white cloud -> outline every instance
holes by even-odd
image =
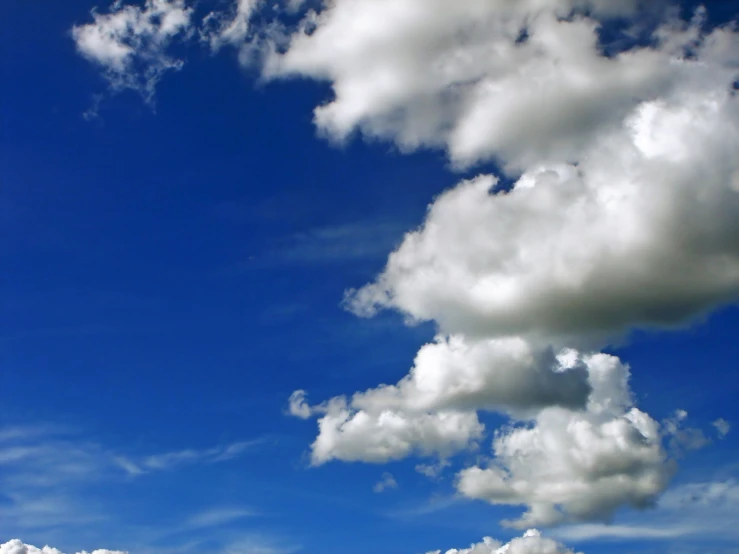
[[[478,0],[459,2],[452,0],[341,0],[324,3],[319,13],[309,12],[284,53],[276,49],[265,65],[266,77],[302,76],[330,82],[335,97],[315,110],[315,121],[320,130],[341,141],[358,129],[368,136],[394,140],[403,150],[426,146],[446,148],[453,162],[464,165],[496,157],[509,167],[522,169],[538,163],[572,161],[603,130],[616,126],[640,102],[653,100],[705,77],[703,65],[681,59],[681,49],[699,33],[673,21],[654,36],[661,40],[661,47],[636,47],[612,57],[602,56],[598,42],[598,20],[579,15],[563,20],[572,10],[589,9],[593,17],[636,14],[638,2],[535,0],[519,2]]]
[[[476,341],[468,341],[463,336],[439,337],[434,342],[423,346],[416,356],[415,363],[409,374],[396,385],[384,385],[353,396],[351,403],[353,407],[371,412],[380,412],[386,410],[401,410],[419,413],[437,410],[471,410],[507,408],[525,410],[554,405],[576,408],[585,406],[590,390],[587,380],[588,370],[581,362],[572,367],[564,367],[549,348],[539,351],[520,338]]]
[[[384,492],[389,489],[394,489],[398,487],[398,484],[393,475],[388,472],[384,472],[380,480],[373,487],[373,492],[378,493]]]
[[[499,430],[493,443],[495,457],[487,468],[475,466],[462,470],[458,476],[457,488],[464,496],[485,500],[495,504],[525,505],[529,510],[520,518],[506,523],[518,529],[534,525],[551,525],[573,520],[605,519],[625,503],[639,508],[652,504],[669,483],[674,470],[663,448],[658,424],[647,415],[632,406],[628,386],[628,369],[617,358],[599,353],[588,360],[593,390],[586,411],[577,411],[554,407],[540,411],[530,424],[515,425]]]
[[[347,304],[359,315],[372,315],[377,308],[392,307],[417,320],[435,320],[444,333],[461,333],[473,337],[523,335],[568,343],[590,337],[619,334],[634,326],[673,326],[739,295],[739,196],[731,186],[731,175],[739,169],[739,96],[729,93],[728,88],[687,95],[678,100],[645,103],[635,110],[616,131],[603,135],[581,154],[581,163],[541,166],[525,172],[510,192],[491,192],[497,180],[490,175],[463,182],[432,203],[423,227],[407,235],[375,282],[349,294]]]
[[[720,438],[724,438],[730,432],[731,428],[731,424],[723,418],[720,418],[716,420],[711,424],[715,427]]]
[[[184,0],[146,0],[143,7],[124,4],[119,0],[112,4],[110,12],[105,14],[92,10],[93,22],[72,27],[72,35],[79,53],[87,59],[99,66],[114,91],[129,89],[137,91],[149,102],[153,101],[156,85],[164,73],[181,68],[184,62],[171,56],[168,51],[172,43],[178,36],[185,35],[191,30],[192,9],[187,7]]]
[[[514,538],[511,542],[504,544],[490,537],[485,537],[482,542],[471,545],[469,548],[447,550],[445,554],[575,554],[572,550],[552,539],[543,537],[539,531],[534,529],[530,529],[524,533],[523,537]],[[441,554],[441,549],[427,554]]]
[[[435,321],[440,332],[436,342],[422,347],[409,374],[394,385],[385,385],[310,407],[298,395],[294,412],[301,417],[320,416],[318,437],[311,447],[314,465],[331,460],[382,462],[417,454],[445,457],[478,442],[484,429],[477,418],[478,410],[495,410],[511,416],[511,425],[496,432],[491,463],[484,467],[468,467],[457,476],[460,493],[494,503],[525,506],[526,514],[508,524],[519,527],[608,519],[620,506],[651,507],[667,486],[676,468],[663,443],[676,451],[704,446],[704,434],[668,419],[665,429],[634,405],[628,384],[629,370],[619,359],[595,351],[634,328],[675,328],[739,296],[739,197],[734,180],[739,171],[739,98],[730,88],[737,75],[738,34],[729,27],[703,33],[702,11],[691,24],[668,18],[651,37],[652,43],[609,56],[602,54],[596,20],[579,15],[561,20],[573,7],[590,7],[593,17],[605,17],[614,3],[550,1],[508,2],[433,0],[335,0],[307,18],[285,52],[272,56],[265,70],[271,76],[303,75],[331,82],[336,97],[316,110],[317,125],[338,140],[355,130],[396,141],[401,147],[436,146],[447,148],[452,161],[461,165],[497,157],[517,180],[509,190],[497,189],[498,178],[488,174],[463,182],[434,200],[421,227],[407,234],[374,282],[347,294],[346,307],[368,317],[385,308],[397,310],[411,321]],[[619,4],[628,16],[637,4]]]
[[[352,408],[340,399],[335,399],[328,404],[325,415],[318,420],[319,434],[312,446],[312,464],[319,465],[334,459],[345,461],[361,461],[373,463],[381,463],[404,458],[415,453],[426,456],[436,455],[446,457],[467,448],[481,437],[484,427],[479,421],[476,413],[450,410],[419,414],[411,414],[400,411],[385,410],[380,412],[369,412]]]
[[[201,38],[209,43],[212,50],[219,50],[223,45],[242,46],[249,35],[250,27],[250,20],[262,0],[236,0],[231,13],[227,14],[220,12],[212,11],[204,18],[201,33]]]
[[[306,401],[307,393],[303,390],[297,390],[293,392],[289,398],[288,413],[293,416],[303,419],[309,419],[314,414],[314,410]]]
[[[38,548],[32,545],[28,545],[17,539],[14,539],[0,545],[0,554],[62,554],[62,552],[54,548],[45,545],[43,548]],[[121,551],[117,551],[101,549],[96,549],[89,554],[127,554]],[[76,554],[88,554],[85,550]]]

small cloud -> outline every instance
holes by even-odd
[[[663,421],[665,435],[669,436],[669,446],[674,453],[679,454],[688,451],[698,450],[710,444],[711,440],[700,429],[687,427],[682,427],[683,423],[688,418],[688,413],[683,410],[676,410],[673,416]]]
[[[295,390],[290,396],[289,400],[288,413],[293,416],[303,419],[309,419],[312,415],[312,410],[306,399],[307,393],[303,390]]]
[[[415,466],[415,471],[431,479],[438,479],[442,473],[444,469],[450,466],[452,464],[446,460],[441,460],[435,464],[419,464]]]
[[[716,429],[720,438],[722,439],[726,437],[726,435],[730,432],[731,428],[731,424],[723,418],[718,418],[720,419],[715,420],[712,424]]]
[[[393,475],[388,472],[382,474],[381,480],[374,485],[373,490],[376,493],[380,493],[386,490],[390,489],[394,489],[398,487],[398,484]]]
[[[123,4],[121,0],[112,3],[110,13],[102,14],[93,8],[91,14],[93,19],[91,23],[74,26],[70,32],[80,55],[100,68],[112,91],[117,92],[127,89],[140,93],[147,103],[152,103],[157,83],[166,71],[179,70],[183,65],[184,61],[170,56],[167,52],[173,41],[179,36],[190,34],[192,9],[185,6],[184,0],[147,0],[143,7]],[[101,97],[97,97],[93,107],[85,113],[87,118],[96,116]]]

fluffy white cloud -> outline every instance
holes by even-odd
[[[55,548],[45,546],[42,548],[38,548],[32,545],[25,544],[21,541],[17,539],[14,539],[0,545],[0,554],[64,554]],[[89,554],[127,554],[127,553],[120,551],[115,551],[102,549],[98,549]],[[77,554],[88,554],[85,550]]]
[[[319,419],[319,434],[312,446],[312,464],[319,465],[333,459],[345,461],[359,461],[379,463],[405,458],[412,454],[447,456],[467,448],[481,437],[484,429],[475,412],[449,410],[417,414],[400,411],[385,410],[377,412],[370,412],[349,407],[343,399],[337,398],[328,403],[325,415]]]
[[[380,412],[386,410],[400,410],[417,413],[446,409],[465,410],[498,409],[526,410],[554,405],[576,408],[585,406],[591,388],[587,381],[588,371],[584,364],[578,363],[572,367],[564,366],[549,347],[539,351],[520,338],[474,341],[468,341],[462,336],[440,337],[434,342],[423,346],[418,352],[411,372],[396,385],[386,385],[354,395],[351,403],[353,407],[371,412]]]
[[[554,407],[543,410],[528,424],[511,426],[498,431],[493,443],[495,457],[488,467],[473,467],[463,470],[458,476],[457,488],[464,496],[486,500],[495,504],[525,505],[529,509],[520,519],[506,523],[519,529],[534,525],[550,525],[573,520],[605,519],[624,503],[639,507],[650,505],[667,486],[674,470],[664,451],[658,423],[632,405],[628,382],[629,370],[616,357],[598,353],[587,360],[593,390],[586,411],[577,411]]]
[[[416,452],[446,456],[463,449],[482,435],[483,427],[477,419],[476,410],[507,410],[517,414],[526,414],[546,406],[559,405],[575,409],[584,407],[591,391],[587,363],[568,352],[558,358],[549,348],[538,352],[521,339],[492,340],[470,345],[461,337],[446,339],[439,337],[436,342],[424,346],[419,352],[412,372],[396,385],[385,385],[356,394],[348,401],[341,396],[317,406],[309,406],[303,390],[294,391],[289,400],[289,414],[305,419],[318,414],[320,434],[312,446],[314,463],[319,464],[331,460],[380,462],[402,458]]]
[[[739,171],[739,98],[726,87],[701,94],[686,94],[682,99],[641,104],[616,131],[601,136],[582,153],[581,163],[540,166],[524,173],[509,192],[494,192],[495,178],[487,175],[463,182],[432,203],[423,227],[407,235],[376,282],[350,294],[347,303],[357,313],[368,316],[381,307],[393,307],[418,320],[435,320],[444,332],[478,336],[527,335],[551,339],[564,337],[567,344],[587,336],[614,335],[635,326],[675,325],[739,294],[739,192],[732,183]]]
[[[544,538],[538,530],[530,529],[524,533],[523,537],[515,538],[509,543],[503,544],[490,537],[485,537],[482,542],[472,545],[468,548],[462,549],[453,549],[447,550],[445,554],[575,554],[572,550],[550,538]],[[426,554],[441,554],[442,550],[437,550]]]
[[[93,22],[72,27],[72,35],[79,53],[87,59],[101,67],[113,90],[132,89],[142,94],[147,101],[153,100],[156,85],[165,71],[181,69],[184,61],[171,57],[167,51],[175,38],[191,30],[192,9],[187,7],[184,0],[147,0],[143,7],[139,6],[125,5],[120,1],[113,2],[110,13],[102,14],[92,10]]]
[[[713,56],[713,43],[723,39],[712,36],[696,47],[697,28],[673,21],[652,37],[660,42],[658,47],[636,47],[608,58],[601,53],[598,20],[580,15],[563,20],[572,10],[589,9],[593,17],[634,14],[639,2],[535,0],[521,2],[478,0],[459,2],[452,0],[341,0],[324,3],[323,10],[309,13],[283,53],[275,49],[264,65],[266,77],[303,76],[331,82],[335,97],[315,110],[315,121],[320,130],[340,141],[359,129],[367,136],[393,139],[403,150],[426,146],[446,148],[453,162],[464,165],[495,157],[513,169],[526,169],[532,164],[578,160],[581,151],[604,129],[615,127],[640,102],[657,99],[675,90],[693,86],[705,77],[705,67],[682,56],[682,46],[707,50],[705,56]],[[724,75],[734,70],[725,66]]]

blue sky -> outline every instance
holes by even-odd
[[[594,106],[589,113],[516,122],[522,91],[492,103],[509,106],[503,115],[488,106],[461,122],[449,82],[439,86],[425,73],[426,51],[439,47],[432,22],[424,26],[420,45],[373,51],[326,10],[302,44],[298,27],[310,5],[289,13],[257,4],[243,33],[229,34],[234,2],[193,2],[187,26],[174,38],[119,36],[135,52],[122,70],[72,31],[99,23],[90,13],[117,14],[126,7],[83,0],[39,4],[15,0],[3,6],[0,224],[4,270],[0,277],[0,543],[13,539],[70,553],[105,548],[140,553],[417,553],[466,547],[488,535],[505,543],[529,528],[505,526],[533,505],[550,506],[543,487],[519,462],[526,454],[492,456],[491,440],[516,430],[554,428],[521,383],[523,400],[512,400],[501,380],[460,405],[441,397],[426,401],[411,388],[354,402],[347,397],[404,379],[424,344],[454,351],[450,337],[459,337],[465,357],[476,348],[523,348],[535,358],[570,347],[582,353],[574,366],[547,373],[540,396],[556,398],[560,380],[596,374],[595,352],[611,355],[616,373],[630,365],[630,384],[612,385],[632,400],[609,416],[583,404],[565,416],[594,426],[627,421],[633,404],[661,428],[648,447],[645,472],[664,483],[593,509],[579,507],[591,490],[551,500],[560,520],[534,519],[531,525],[577,552],[738,553],[739,535],[730,523],[739,506],[737,375],[737,201],[729,195],[733,168],[731,120],[739,112],[735,94],[726,94],[726,112],[707,113],[704,126],[670,117],[652,136],[710,136],[719,145],[705,153],[666,139],[649,144],[650,169],[711,166],[702,186],[710,199],[669,193],[680,185],[658,184],[635,205],[652,205],[654,217],[626,211],[618,227],[572,227],[556,198],[515,203],[479,214],[459,181],[494,172],[509,189],[519,176],[575,161],[598,177],[604,155],[590,144],[618,144],[620,124],[645,105],[699,114],[692,101],[736,82],[736,52],[705,44],[737,44],[736,31],[720,27],[739,13],[737,2],[708,2],[705,22],[677,29],[696,7],[685,2],[679,16],[630,10],[614,19],[603,1],[587,2],[587,21],[603,21],[603,41],[613,33],[618,52],[653,47],[659,56],[688,62],[653,82],[646,57],[634,83],[597,59],[573,70],[602,71],[606,89],[586,88]],[[351,435],[348,424],[382,406],[413,426],[440,413],[476,418],[486,431],[443,439],[414,438],[407,453],[380,423]],[[505,501],[459,483],[463,471],[499,464],[532,493]],[[391,77],[406,53],[416,80],[400,81],[408,88],[389,101],[365,79],[358,55]],[[654,251],[632,249],[592,274],[608,256],[597,241],[603,232],[626,237],[632,222]],[[561,261],[581,282],[557,309],[549,308],[551,279],[535,280]],[[489,279],[499,277],[513,289],[510,312],[483,311]],[[393,32],[393,20],[369,8],[355,16]],[[563,104],[545,107],[555,114],[590,99],[561,94]],[[533,18],[528,31],[533,38],[560,31]],[[185,61],[182,69],[146,74],[164,59]],[[535,242],[549,235],[569,247],[538,249]],[[534,246],[514,260],[506,252],[530,240]],[[425,222],[417,249],[404,236]],[[333,417],[344,422],[331,437],[312,418],[329,428]],[[288,404],[295,390],[306,390],[307,401]],[[371,435],[390,450],[370,452]],[[564,66],[575,47],[555,51]],[[494,29],[502,16],[493,10],[485,19]],[[658,26],[670,39],[653,46]],[[679,252],[662,265],[657,252]],[[428,98],[445,100],[426,113]],[[550,224],[543,236],[531,221]],[[343,408],[326,401],[345,396]],[[324,436],[324,451],[310,446]],[[683,37],[697,31],[697,45]],[[470,290],[484,295],[460,300]],[[445,131],[459,122],[459,135]]]

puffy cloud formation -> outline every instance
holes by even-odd
[[[674,451],[698,448],[708,442],[700,431],[679,428],[684,414],[666,421],[665,428],[634,406],[628,386],[628,369],[615,357],[595,353],[596,348],[636,327],[673,327],[739,296],[739,98],[734,92],[736,32],[726,27],[703,36],[699,22],[682,25],[672,22],[659,28],[653,45],[606,58],[596,47],[595,39],[578,41],[577,26],[594,25],[590,19],[575,17],[565,22],[535,14],[529,23],[527,40],[513,42],[513,49],[533,47],[537,33],[574,41],[554,73],[526,69],[531,52],[516,61],[515,84],[499,81],[492,89],[517,102],[530,91],[560,99],[559,74],[571,75],[584,56],[597,65],[637,68],[653,55],[662,68],[644,69],[649,95],[630,88],[624,104],[611,96],[582,127],[583,116],[569,112],[560,120],[561,107],[548,119],[530,106],[517,109],[502,103],[520,127],[566,149],[561,152],[539,150],[536,141],[511,142],[513,157],[498,143],[483,148],[517,166],[530,163],[509,189],[496,188],[497,178],[489,174],[465,181],[433,201],[423,226],[407,235],[375,282],[348,294],[345,304],[358,315],[370,316],[383,307],[398,310],[412,320],[437,322],[440,336],[420,350],[409,374],[398,382],[311,407],[300,403],[302,416],[319,415],[319,434],[312,448],[315,465],[334,459],[382,462],[416,453],[446,456],[478,442],[483,430],[475,415],[480,409],[509,413],[513,423],[495,434],[491,464],[462,470],[456,482],[460,494],[494,503],[526,506],[525,515],[507,524],[518,527],[607,519],[621,506],[650,507],[668,484],[676,468],[662,444],[668,442]],[[280,63],[309,50],[343,13],[341,0],[317,18],[314,31],[296,38]],[[371,50],[388,83],[398,83],[392,70],[404,52],[392,57],[381,48],[393,31],[360,19],[375,42]],[[583,65],[578,92],[598,103],[604,95],[591,85],[604,79],[593,66]],[[516,134],[488,112],[473,117],[487,139],[494,133]],[[338,92],[336,100],[318,110],[318,121],[340,114],[347,97]],[[360,40],[358,31],[336,48],[350,58]],[[455,4],[469,18],[484,3]],[[651,82],[662,71],[670,72],[668,88]],[[583,101],[565,95],[564,106],[582,110]],[[401,5],[423,11],[420,2],[394,3],[401,21]],[[375,125],[363,115],[347,127]],[[392,125],[406,125],[405,116],[393,111]],[[537,126],[541,120],[557,132],[549,136]],[[356,94],[371,95],[373,89],[357,85]],[[426,20],[412,9],[406,21]],[[455,45],[466,53],[466,33]],[[413,63],[420,72],[437,66]],[[434,50],[420,38],[422,53]],[[533,122],[520,115],[536,112]],[[532,52],[550,52],[541,44]],[[689,43],[691,56],[680,54]],[[396,97],[388,92],[389,107]]]
[[[527,506],[528,510],[520,519],[506,523],[519,529],[533,525],[551,525],[567,521],[608,518],[620,505],[629,504],[639,508],[650,505],[668,484],[675,467],[668,462],[657,422],[633,406],[628,385],[628,368],[612,355],[598,354],[587,360],[593,389],[586,411],[576,411],[553,407],[542,410],[529,424],[511,426],[497,432],[493,444],[495,459],[487,468],[469,467],[458,475],[457,489],[465,496],[485,500],[495,504],[519,504]]]
[[[38,548],[34,546],[25,544],[21,541],[17,539],[14,539],[0,545],[0,554],[64,554],[55,548],[45,546],[42,548]],[[89,554],[128,554],[121,551],[115,551],[102,549],[98,549]],[[76,554],[88,554],[85,550]]]
[[[416,453],[420,455],[446,457],[467,448],[481,437],[484,429],[475,412],[448,410],[416,414],[403,411],[372,411],[358,410],[349,406],[339,398],[331,401],[326,408],[326,413],[319,421],[319,434],[312,446],[312,464],[319,465],[333,459],[345,461],[361,461],[373,463],[383,463],[404,458]]]
[[[578,160],[583,149],[605,129],[616,127],[638,103],[654,100],[694,85],[706,73],[702,63],[682,57],[683,46],[698,50],[700,57],[711,57],[724,32],[702,38],[697,23],[691,26],[672,20],[653,36],[649,47],[635,47],[608,57],[601,53],[598,19],[637,14],[640,2],[569,0],[490,1],[420,0],[342,0],[323,3],[323,9],[309,13],[284,52],[274,51],[264,67],[267,77],[304,76],[331,82],[335,97],[315,110],[315,122],[324,133],[341,141],[357,129],[368,136],[394,140],[403,150],[425,146],[445,148],[455,164],[467,165],[495,157],[509,167],[522,170],[535,164]]]
[[[683,98],[642,104],[613,132],[600,136],[583,154],[580,164],[541,165],[524,173],[509,192],[495,192],[495,177],[484,176],[462,183],[433,202],[423,227],[407,235],[376,282],[349,294],[348,305],[357,313],[370,316],[377,308],[393,307],[418,320],[436,320],[443,331],[478,336],[524,335],[551,338],[620,333],[633,326],[668,326],[677,324],[739,294],[739,118],[739,98],[726,86],[700,94],[685,94]]]
[[[113,90],[132,89],[137,91],[148,101],[152,101],[157,83],[166,71],[181,69],[183,61],[170,56],[167,51],[173,40],[179,35],[186,34],[191,26],[192,9],[187,7],[184,0],[147,0],[143,7],[122,4],[119,0],[112,5],[110,13],[104,14],[92,11],[93,22],[73,27],[72,35],[79,53],[87,59],[101,67]]]
[[[551,539],[542,537],[540,532],[534,529],[530,529],[521,537],[515,538],[509,543],[503,544],[489,537],[485,537],[482,542],[470,546],[470,548],[462,549],[453,549],[447,550],[445,554],[574,554],[574,552],[563,545]],[[442,550],[437,550],[426,554],[441,554]]]

